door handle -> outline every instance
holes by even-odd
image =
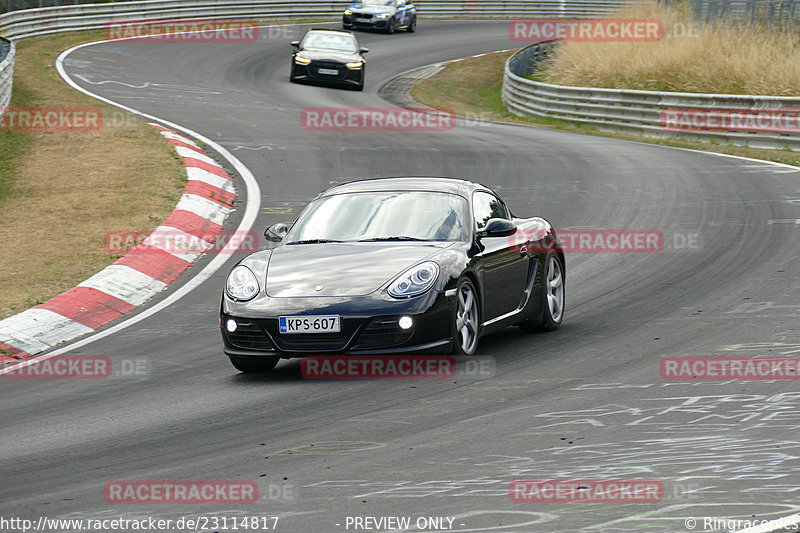
[[[520,255],[526,255],[528,251],[528,249],[526,245],[522,245],[519,250]]]

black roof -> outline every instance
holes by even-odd
[[[383,178],[369,178],[336,185],[321,193],[318,197],[329,196],[344,193],[380,191],[397,191],[401,190],[443,192],[469,197],[471,192],[479,189],[488,190],[488,188],[480,184],[461,179],[441,177],[385,177]]]

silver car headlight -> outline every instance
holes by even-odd
[[[426,261],[415,266],[407,270],[388,286],[388,291],[391,296],[398,298],[405,298],[421,294],[427,291],[432,287],[439,275],[439,268],[438,264],[432,261]]]
[[[352,15],[352,10],[348,9],[345,9],[344,11],[344,15]]]
[[[255,297],[259,291],[259,285],[255,275],[249,268],[243,265],[238,265],[230,273],[227,279],[225,289],[228,296],[236,301],[246,301]]]

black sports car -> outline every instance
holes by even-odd
[[[385,31],[390,34],[399,29],[404,29],[409,32],[415,32],[417,21],[416,7],[412,0],[355,0],[343,13],[343,28],[348,29],[354,28],[361,29],[373,29]]]
[[[365,78],[365,59],[362,55],[370,51],[366,48],[360,48],[356,39],[352,32],[340,30],[311,29],[305,35],[301,41],[292,41],[291,45],[295,48],[293,55],[290,78],[290,82],[311,82],[342,86],[348,86],[359,90],[363,89]]]
[[[542,218],[516,218],[496,194],[480,184],[451,178],[400,177],[370,179],[334,186],[312,200],[291,227],[278,223],[265,230],[266,239],[277,244],[272,248],[249,255],[231,270],[221,299],[220,321],[224,351],[240,371],[270,371],[280,359],[315,354],[387,354],[394,353],[457,354],[470,355],[475,353],[480,335],[515,324],[527,329],[558,329],[564,317],[565,265],[563,251],[552,226]]]

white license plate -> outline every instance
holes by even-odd
[[[332,75],[338,75],[339,71],[335,69],[331,69],[321,68],[317,70],[319,74]]]
[[[311,315],[305,316],[283,316],[279,317],[279,330],[281,334],[316,333],[333,333],[340,332],[341,328],[340,316],[336,315],[325,315],[323,316]]]
[[[371,19],[361,18],[356,18],[355,20],[356,22],[369,23],[371,22]]]

